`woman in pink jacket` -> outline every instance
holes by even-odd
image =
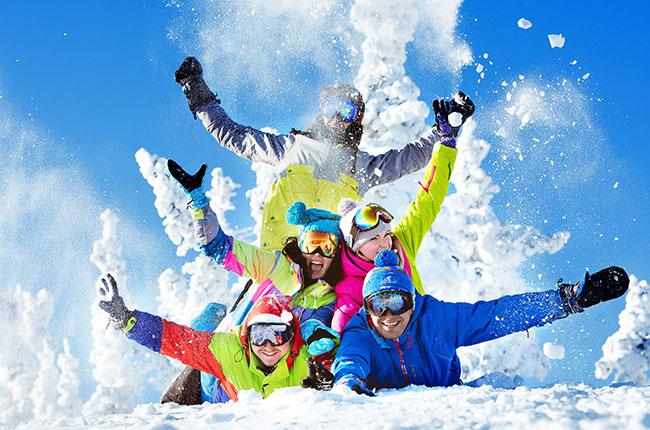
[[[453,127],[448,123],[449,103],[442,100],[435,100],[434,105],[437,127],[442,139],[434,145],[433,154],[425,173],[423,181],[418,183],[420,188],[415,199],[409,206],[406,213],[395,227],[391,228],[393,218],[387,210],[376,204],[362,204],[346,198],[339,203],[338,211],[342,215],[340,226],[343,233],[345,244],[342,248],[341,262],[344,278],[335,285],[337,301],[331,325],[334,330],[341,332],[349,320],[359,311],[363,303],[362,287],[365,275],[375,267],[374,259],[383,249],[391,249],[397,254],[400,265],[408,272],[419,294],[425,294],[415,264],[415,258],[425,235],[436,218],[447,192],[457,153],[456,145],[457,127]]]

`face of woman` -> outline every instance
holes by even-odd
[[[302,254],[305,259],[307,263],[307,269],[309,273],[310,278],[315,280],[318,279],[322,279],[327,273],[333,261],[333,258],[325,257],[319,253],[315,253],[309,254],[303,252]]]
[[[390,231],[385,231],[376,235],[363,244],[357,251],[357,255],[368,261],[373,262],[376,256],[383,250],[392,248],[392,236]]]

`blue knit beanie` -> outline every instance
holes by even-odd
[[[319,231],[329,233],[335,235],[341,244],[342,238],[342,233],[339,226],[341,216],[322,209],[315,208],[307,209],[305,204],[301,201],[297,201],[289,208],[286,214],[286,219],[289,224],[301,226],[299,230],[299,237],[311,230]]]
[[[407,271],[403,268],[399,267],[398,256],[391,250],[383,250],[377,256],[374,261],[376,267],[369,271],[365,278],[363,286],[363,295],[364,299],[373,294],[386,291],[402,291],[415,296],[415,287]]]

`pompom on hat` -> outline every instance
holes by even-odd
[[[381,292],[394,291],[404,292],[412,296],[415,295],[415,287],[408,273],[404,268],[400,267],[397,255],[391,250],[382,250],[374,260],[376,267],[367,273],[363,286],[363,295],[364,299],[371,295]]]
[[[332,234],[336,236],[340,243],[342,239],[342,233],[339,224],[341,216],[323,209],[313,208],[307,209],[305,204],[301,201],[297,201],[289,208],[286,214],[286,220],[290,225],[300,225],[299,233],[299,237],[311,230],[324,232]]]
[[[344,198],[339,203],[337,209],[341,216],[340,227],[346,244],[353,252],[357,252],[360,247],[377,235],[391,230],[391,224],[379,219],[377,225],[373,228],[361,232],[354,224],[354,218],[359,210],[367,204],[348,198]]]

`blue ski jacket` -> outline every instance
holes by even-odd
[[[401,388],[411,385],[440,386],[450,386],[460,383],[461,365],[456,351],[458,347],[477,344],[548,323],[566,315],[564,304],[557,290],[506,296],[490,301],[480,301],[473,304],[465,303],[447,303],[428,295],[421,296],[416,294],[414,312],[404,333],[397,340],[388,340],[379,335],[363,308],[353,317],[343,331],[340,346],[333,365],[335,381],[343,383],[353,379],[361,387],[366,389]]]

